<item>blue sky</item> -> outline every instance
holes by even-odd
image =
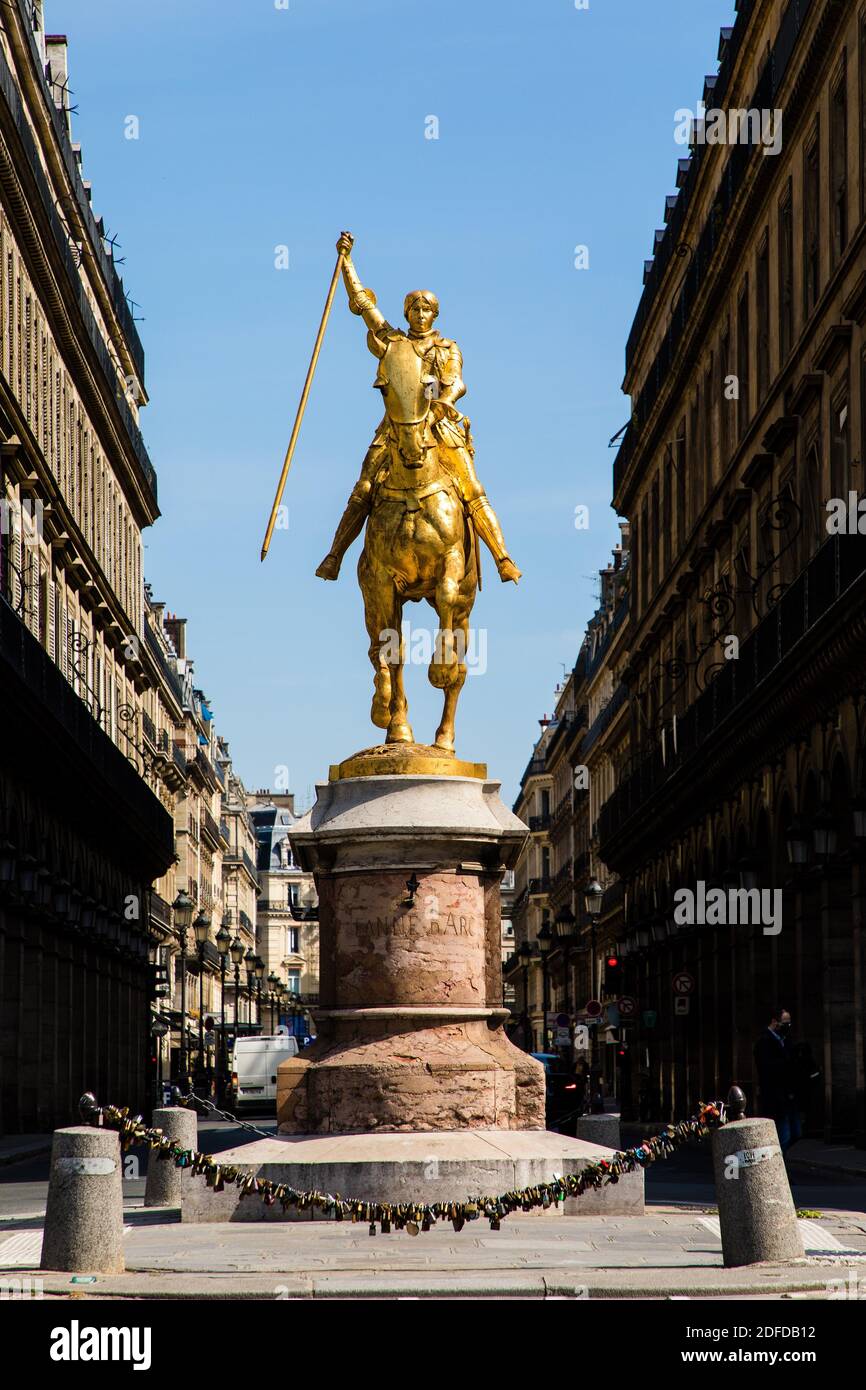
[[[299,804],[307,804],[330,764],[380,740],[368,717],[372,686],[353,546],[336,585],[315,577],[382,409],[362,329],[338,292],[286,494],[290,523],[261,565],[260,545],[343,227],[355,233],[358,272],[395,323],[409,288],[433,288],[443,306],[437,327],[461,346],[478,469],[524,577],[518,588],[500,583],[488,556],[473,623],[486,631],[486,672],[468,678],[458,707],[458,756],[487,763],[510,802],[564,666],[572,665],[595,600],[593,577],[619,536],[610,500],[613,453],[606,444],[630,413],[621,391],[625,341],[642,287],[640,276],[676,173],[675,110],[694,106],[715,63],[719,26],[733,22],[732,0],[591,0],[587,11],[566,0],[290,0],[287,11],[269,0],[46,1],[46,28],[69,35],[75,130],[96,211],[121,241],[125,287],[140,305],[150,398],[141,426],[158,475],[162,518],[145,535],[145,570],[157,597],[186,618],[196,672],[248,787],[273,785],[276,767],[286,764]],[[416,664],[406,672],[411,714],[417,741],[432,741],[442,700]],[[574,529],[574,508],[589,505],[590,529]],[[589,248],[589,269],[574,269],[575,246]],[[408,617],[429,626],[427,606],[409,605]],[[140,139],[124,138],[128,115],[139,117]],[[289,270],[275,269],[275,247],[289,249]],[[438,140],[424,138],[430,115],[439,119]]]

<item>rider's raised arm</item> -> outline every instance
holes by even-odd
[[[344,232],[337,244],[338,248],[343,254],[342,274],[348,297],[349,307],[352,312],[362,317],[368,329],[374,333],[381,331],[386,324],[385,318],[377,308],[375,295],[371,290],[364,288],[355,269],[351,256],[351,242]]]

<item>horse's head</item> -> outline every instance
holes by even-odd
[[[428,450],[436,445],[430,430],[428,421],[425,419],[418,422],[403,423],[393,422],[396,439],[396,447],[402,461],[408,468],[420,468],[425,463]]]

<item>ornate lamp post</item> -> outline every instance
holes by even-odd
[[[201,909],[193,922],[199,969],[199,1044],[198,1067],[200,1075],[200,1080],[204,1080],[206,1070],[204,1052],[204,989],[203,985],[204,977],[204,960],[205,946],[208,940],[211,923],[211,918]]]
[[[270,1011],[270,1031],[272,1035],[275,1031],[274,1014],[274,1007],[277,999],[276,992],[276,986],[279,980],[273,971],[268,975],[268,984],[269,988],[267,997]]]
[[[234,1029],[236,1039],[239,1033],[240,1021],[240,969],[244,956],[244,948],[243,943],[239,935],[235,935],[230,947],[230,953],[234,969],[235,1001],[235,1011]]]
[[[191,897],[182,889],[177,895],[172,906],[173,917],[180,948],[181,1004],[181,1015],[179,1069],[178,1079],[182,1086],[186,1083],[187,1073],[186,998],[186,956],[187,932],[191,922],[194,904]]]
[[[586,909],[591,921],[591,986],[593,997],[597,994],[598,987],[596,965],[596,931],[601,912],[604,891],[597,878],[593,877],[583,890]]]
[[[244,965],[247,977],[248,1003],[248,1026],[250,1030],[252,1029],[253,997],[253,983],[255,972],[255,955],[251,947],[248,947],[244,956]]]
[[[216,935],[216,943],[220,959],[221,1009],[221,1022],[220,1043],[218,1055],[219,1077],[219,1095],[220,1103],[224,1101],[227,1081],[227,1061],[225,1031],[225,998],[226,978],[231,940],[231,934],[228,928],[229,918],[226,914]]]
[[[255,960],[256,995],[257,999],[257,1021],[260,1027],[262,1023],[262,981],[265,975],[266,967],[264,960],[257,954]]]

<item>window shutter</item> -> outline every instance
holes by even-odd
[[[49,577],[47,583],[47,648],[50,659],[56,663],[57,659],[56,646],[56,614],[57,596],[56,583]]]

